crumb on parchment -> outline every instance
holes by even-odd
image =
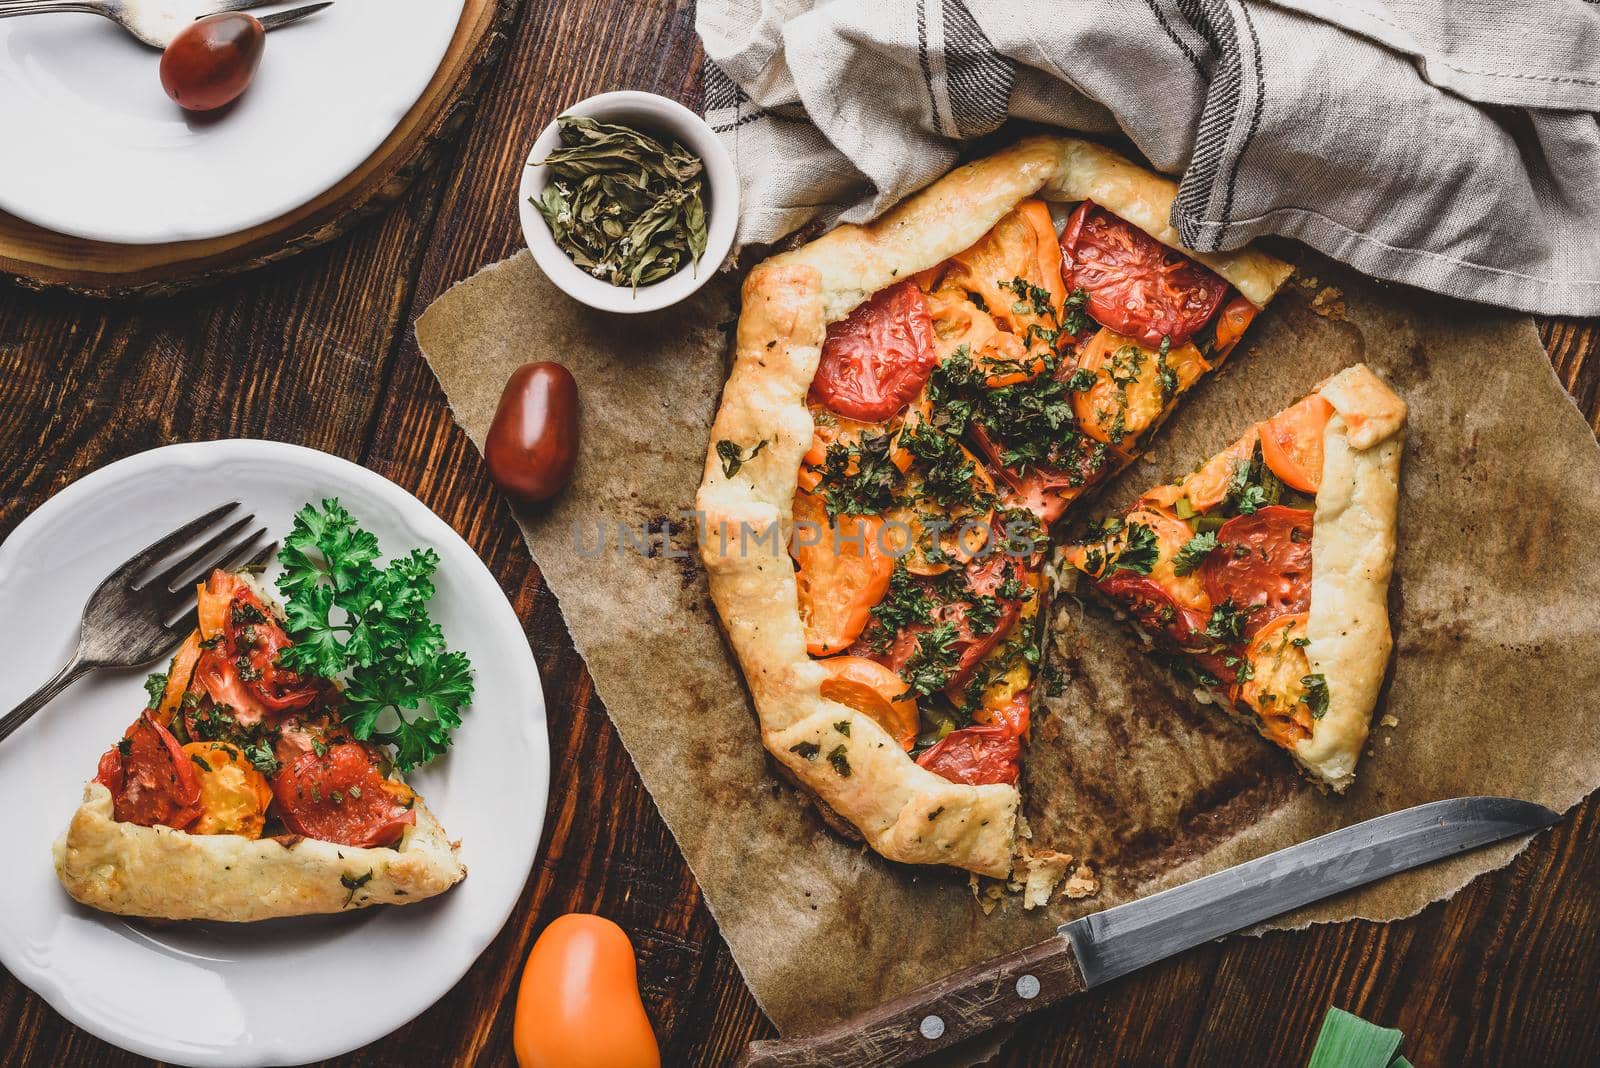
[[[1347,317],[1342,291],[1336,287],[1328,286],[1319,290],[1312,298],[1311,305],[1313,312],[1320,316],[1331,320],[1344,321]]]
[[[1063,892],[1070,899],[1080,899],[1092,896],[1098,893],[1100,886],[1099,882],[1092,868],[1086,864],[1082,864],[1076,869],[1071,877],[1064,885]]]

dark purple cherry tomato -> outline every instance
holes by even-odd
[[[247,13],[229,12],[201,18],[183,29],[164,50],[160,65],[161,80],[166,93],[184,109],[197,112],[214,110],[232,102],[247,89],[258,67],[263,53],[265,33],[262,23]]]
[[[510,376],[486,437],[485,456],[493,482],[510,497],[527,504],[550,500],[571,480],[577,457],[579,434],[579,406],[577,386],[571,372],[557,362],[537,362],[523,365]]]

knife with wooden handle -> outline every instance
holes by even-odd
[[[1559,815],[1531,802],[1492,796],[1442,800],[1391,813],[1341,829],[1153,895],[1071,921],[1042,943],[969,967],[814,1035],[752,1043],[740,1063],[745,1068],[872,1068],[911,1062],[1177,953],[1383,877],[1514,836],[1531,833],[1556,823]]]

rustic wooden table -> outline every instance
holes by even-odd
[[[0,538],[55,492],[97,467],[160,444],[239,436],[295,441],[358,461],[405,486],[446,519],[483,555],[524,621],[546,685],[554,773],[549,816],[539,860],[512,920],[465,978],[434,1007],[390,1038],[340,1060],[348,1064],[505,1064],[511,1061],[511,991],[533,938],[552,918],[571,910],[599,912],[622,923],[638,946],[643,993],[668,1065],[729,1064],[746,1041],[774,1033],[745,988],[689,873],[619,742],[568,637],[556,605],[415,345],[412,320],[450,285],[521,247],[513,194],[527,146],[562,105],[606,88],[642,88],[694,102],[698,95],[700,58],[689,0],[529,0],[504,64],[490,80],[454,160],[417,183],[391,212],[335,245],[183,299],[108,304],[0,285]],[[1025,1023],[1000,1057],[1001,1064],[1303,1064],[1324,1010],[1331,1002],[1406,1032],[1406,1051],[1416,1065],[1600,1063],[1600,800],[1592,797],[1512,863],[1412,919],[1385,925],[1358,922],[1208,945]],[[141,1061],[76,1029],[8,975],[0,971],[0,1065],[124,1065]],[[1542,321],[1539,328],[1556,369],[1585,412],[1600,426],[1600,322]]]

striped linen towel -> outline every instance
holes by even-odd
[[[1156,168],[1182,178],[1171,220],[1188,246],[1201,251],[1233,249],[1264,233],[1293,237],[1368,274],[1462,298],[1547,314],[1600,316],[1600,3],[1573,0],[699,0],[696,25],[705,45],[705,114],[733,152],[743,189],[740,243],[770,242],[813,220],[865,221],[951,168],[965,142],[992,132],[1011,118],[1131,140]]]

